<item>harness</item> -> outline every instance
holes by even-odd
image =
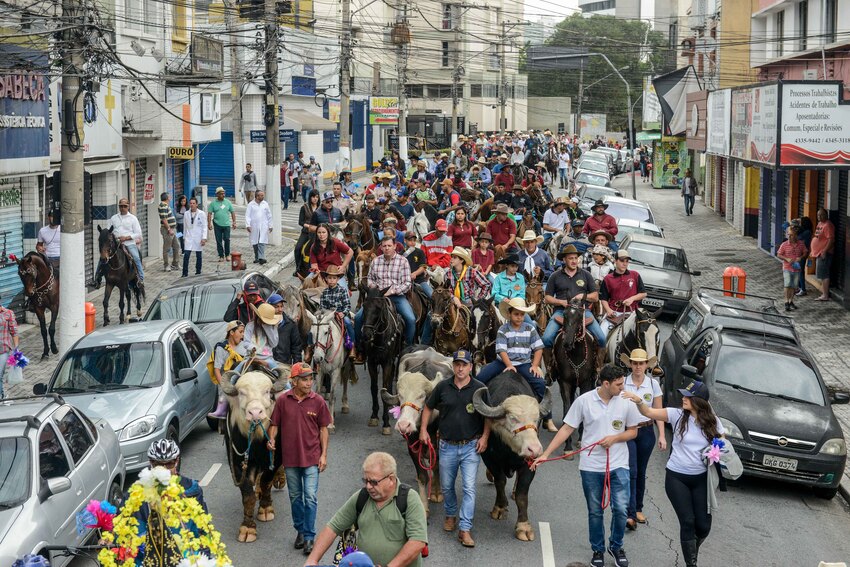
[[[345,341],[341,336],[341,340],[337,344],[336,348],[325,361],[327,364],[331,364],[335,357],[340,351]],[[327,342],[322,344],[318,339],[314,343],[316,347],[320,348],[327,353],[332,341],[332,333],[328,333]],[[340,323],[341,323],[342,315],[341,313],[336,313],[334,321]],[[316,326],[319,327],[326,325],[330,328],[331,322],[325,323],[321,323],[317,321]]]
[[[242,484],[247,473],[248,463],[248,457],[253,441],[254,434],[258,426],[261,428],[264,437],[266,441],[270,442],[271,440],[266,430],[261,421],[252,421],[249,429],[247,446],[244,452],[240,453],[233,444],[233,440],[230,441],[230,445],[235,454],[243,458],[241,467],[242,471],[242,475],[237,484]],[[274,470],[273,450],[268,448],[269,460],[268,470]]]
[[[34,301],[40,304],[53,289],[53,285],[56,280],[54,274],[53,266],[48,262],[45,263],[49,269],[49,276],[46,282],[38,286],[34,289],[32,297]],[[34,281],[37,283],[38,279],[38,271],[31,262],[23,272],[33,277]]]

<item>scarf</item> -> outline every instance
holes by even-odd
[[[466,275],[467,274],[468,266],[464,266],[461,272],[460,276],[457,276],[453,268],[452,271],[452,275],[456,277],[456,282],[454,290],[454,295],[459,298],[461,302],[466,303],[466,294],[464,289],[462,285],[462,282]]]

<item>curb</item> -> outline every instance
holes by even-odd
[[[294,251],[291,251],[266,271],[264,272],[266,276],[272,279],[276,276],[283,270],[294,263]]]

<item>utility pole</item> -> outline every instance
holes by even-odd
[[[503,132],[507,130],[506,107],[506,93],[507,89],[506,74],[506,48],[507,36],[505,23],[502,20],[502,10],[500,6],[496,8],[497,25],[501,32],[499,50],[499,61],[500,65],[499,72],[499,87],[500,109],[499,124],[498,129]]]
[[[239,58],[239,51],[241,44],[241,35],[236,32],[236,13],[238,8],[235,2],[231,2],[225,9],[225,21],[231,43],[230,53],[231,67],[231,92],[233,144],[234,179],[235,199],[238,204],[247,204],[244,200],[244,194],[240,197],[239,188],[245,165],[245,150],[243,138],[243,116],[241,100],[244,84],[241,71],[242,67]]]
[[[265,0],[265,113],[264,118],[266,129],[266,196],[272,215],[272,231],[269,237],[269,244],[274,245],[282,245],[282,224],[280,168],[279,125],[278,64],[279,29],[276,5],[276,0]]]
[[[76,0],[62,0],[63,20],[68,26],[63,33],[62,50],[62,137],[60,173],[61,177],[61,225],[60,244],[62,251],[62,269],[60,273],[59,344],[60,354],[67,352],[76,341],[85,334],[85,263],[84,226],[84,139],[82,82],[81,77],[85,62],[81,53],[84,39],[81,35],[84,8]]]
[[[578,89],[578,96],[574,131],[576,136],[580,138],[581,132],[581,114],[584,95],[583,94],[584,89],[583,82],[583,77],[584,73],[583,64],[584,60],[581,60],[581,64],[580,71]]]
[[[339,165],[341,171],[351,167],[350,132],[350,73],[351,51],[351,7],[350,0],[342,0],[342,19],[341,42],[340,73],[340,122]],[[367,164],[367,169],[371,169],[372,164]]]
[[[458,89],[461,88],[460,84],[460,80],[462,69],[460,65],[461,33],[461,20],[462,16],[460,6],[456,4],[452,6],[452,21],[454,34],[454,38],[452,82],[452,107],[451,130],[451,145],[454,146],[458,137],[458,114],[459,96]]]
[[[408,25],[406,0],[401,0],[398,8],[399,13],[393,33],[393,40],[397,47],[398,90],[399,104],[399,122],[398,126],[399,154],[402,161],[406,163],[408,158],[407,108],[406,85],[406,78],[408,59],[408,48],[410,41],[410,31]],[[407,172],[402,172],[405,176]]]

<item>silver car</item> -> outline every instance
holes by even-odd
[[[688,304],[692,295],[692,276],[698,276],[701,272],[690,270],[684,249],[678,244],[667,239],[630,233],[620,242],[620,249],[628,250],[631,258],[630,268],[639,273],[645,285],[647,296],[641,304],[650,310],[662,310],[667,313],[680,313]]]
[[[198,327],[186,319],[143,322],[99,329],[80,339],[61,359],[48,385],[36,384],[35,393],[55,393],[66,397],[89,415],[105,418],[118,436],[128,471],[137,471],[147,466],[146,452],[152,442],[164,438],[180,441],[213,410],[217,399],[216,386],[211,382],[206,365],[212,352],[210,344]],[[217,429],[217,420],[208,420],[212,430]]]
[[[55,567],[64,565],[69,561],[66,557],[54,556],[44,548],[53,545],[80,546],[92,535],[92,529],[78,535],[75,516],[92,500],[107,500],[114,504],[120,503],[125,474],[125,466],[117,438],[109,424],[102,420],[91,420],[77,408],[67,403],[59,396],[37,396],[39,397],[7,399],[0,402],[0,565],[7,566],[27,554],[43,555]]]

